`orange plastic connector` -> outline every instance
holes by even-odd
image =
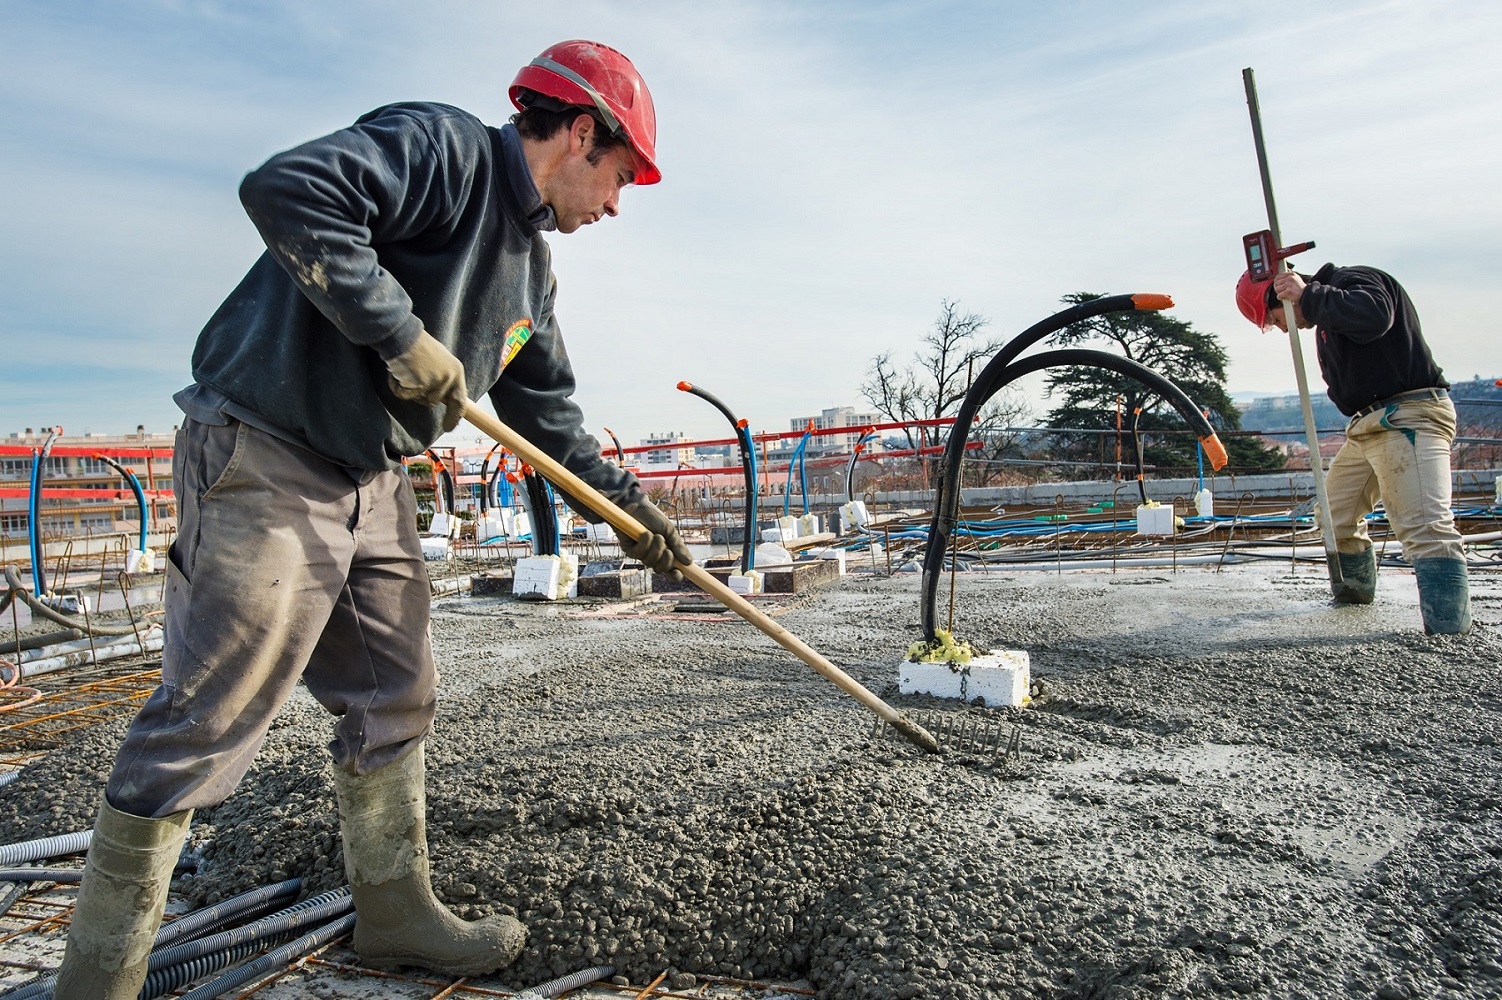
[[[1216,434],[1212,434],[1199,440],[1214,471],[1219,471],[1228,463],[1228,454],[1223,444]]]
[[[1133,305],[1136,310],[1160,310],[1174,308],[1174,301],[1170,295],[1157,293],[1139,293],[1132,296]]]
[[[693,390],[693,385],[687,381],[679,381],[677,384],[677,389],[681,391],[689,392]]]

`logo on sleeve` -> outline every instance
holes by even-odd
[[[532,336],[533,330],[530,318],[523,318],[511,325],[505,336],[501,353],[501,367],[503,371]]]

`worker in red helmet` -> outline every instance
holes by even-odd
[[[1345,441],[1327,472],[1326,487],[1343,581],[1332,588],[1337,603],[1370,604],[1376,595],[1377,567],[1366,521],[1379,501],[1417,579],[1424,629],[1431,634],[1459,634],[1471,624],[1467,564],[1451,508],[1450,450],[1456,434],[1456,415],[1446,381],[1422,335],[1418,314],[1405,289],[1390,275],[1373,267],[1325,265],[1311,276],[1287,271],[1260,282],[1243,273],[1235,297],[1244,316],[1258,327],[1287,330],[1284,302],[1290,303],[1298,328],[1315,328],[1316,356],[1332,402],[1349,418]]]
[[[437,675],[428,630],[431,587],[419,542],[414,494],[401,464],[457,425],[466,403],[484,391],[504,420],[647,527],[642,537],[621,539],[624,550],[662,573],[692,558],[671,521],[649,502],[634,475],[605,460],[571,396],[576,385],[558,325],[548,232],[571,233],[619,212],[623,188],[658,182],[652,95],[630,60],[607,45],[577,40],[553,45],[519,72],[509,94],[519,112],[498,128],[450,105],[411,102],[381,107],[341,130],[274,156],[244,179],[239,194],[267,249],[201,331],[192,358],[193,383],[174,397],[186,415],[173,454],[179,525],[167,568],[162,681],[129,727],[106,785],[55,994],[72,999],[137,997],[171,877],[193,810],[223,802],[247,772],[275,715],[300,681],[333,716],[331,751],[345,865],[357,916],[353,944],[363,962],[376,967],[419,966],[453,977],[485,974],[510,964],[524,947],[525,929],[509,916],[462,921],[440,903],[431,889],[425,832],[424,745],[435,715]]]

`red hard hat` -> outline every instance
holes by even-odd
[[[654,104],[646,84],[629,59],[618,51],[601,43],[584,40],[569,40],[552,45],[517,74],[509,89],[510,100],[519,109],[524,108],[520,98],[522,90],[529,90],[568,104],[597,110],[612,135],[623,134],[640,160],[634,183],[641,186],[660,181],[661,174],[655,163],[656,122]]]
[[[1253,279],[1249,272],[1243,272],[1236,286],[1236,300],[1241,313],[1252,323],[1262,329],[1267,329],[1270,324],[1268,317],[1268,294],[1271,284],[1266,280],[1258,281]]]

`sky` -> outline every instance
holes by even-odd
[[[344,126],[380,104],[421,98],[455,104],[498,126],[513,111],[504,94],[517,69],[553,42],[578,37],[602,40],[630,56],[655,96],[662,184],[623,192],[620,217],[552,238],[558,309],[589,431],[610,427],[629,445],[654,432],[724,437],[723,418],[675,385],[685,379],[712,391],[761,432],[839,405],[868,409],[859,389],[875,356],[913,357],[946,299],[989,320],[987,335],[1004,340],[1055,311],[1071,291],[1171,293],[1176,317],[1217,335],[1228,354],[1231,393],[1293,393],[1296,384],[1287,337],[1252,329],[1233,305],[1243,235],[1267,225],[1241,71],[1253,68],[1284,242],[1316,241],[1296,265],[1367,264],[1392,272],[1414,297],[1435,357],[1451,380],[1502,376],[1502,332],[1495,303],[1502,247],[1502,4],[1365,0],[1273,7],[1201,1],[762,0],[541,3],[371,0],[4,0],[0,15],[0,435],[60,424],[69,433],[167,432],[182,419],[170,396],[190,380],[189,360],[197,332],[262,250],[235,194],[241,176],[275,152]],[[1022,386],[1040,418],[1049,406],[1036,379]],[[448,443],[479,439],[462,429]]]

